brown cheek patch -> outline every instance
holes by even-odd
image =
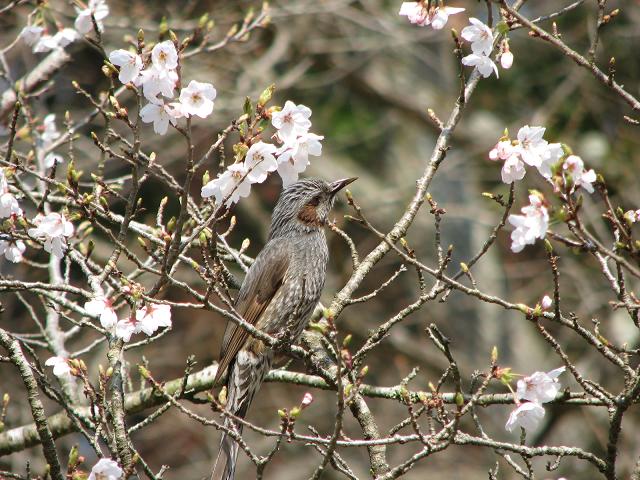
[[[316,226],[320,226],[323,224],[318,217],[316,207],[307,203],[300,211],[298,215],[298,219],[303,223],[307,225]]]

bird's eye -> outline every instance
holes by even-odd
[[[315,195],[308,203],[308,205],[313,206],[318,206],[320,202],[320,197],[319,195]]]

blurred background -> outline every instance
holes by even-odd
[[[471,0],[455,0],[447,4],[468,10],[452,17],[444,31],[415,27],[398,15],[401,1],[297,0],[271,3],[271,23],[243,42],[189,59],[183,67],[183,76],[213,83],[218,92],[212,117],[195,121],[196,157],[203,154],[222,128],[241,113],[245,95],[255,99],[266,86],[276,83],[275,104],[282,104],[289,99],[312,108],[313,132],[325,136],[322,158],[314,158],[306,175],[330,179],[359,176],[350,188],[371,223],[386,232],[404,210],[433,147],[438,131],[426,113],[430,107],[444,122],[452,108],[459,88],[458,69],[448,28],[463,29],[471,15],[487,21],[486,4]],[[623,120],[630,108],[569,60],[522,28],[509,35],[515,66],[480,82],[453,137],[452,145],[429,190],[445,213],[442,226],[443,245],[454,245],[452,268],[476,254],[503,212],[481,193],[508,194],[508,187],[500,182],[500,165],[488,160],[488,153],[507,127],[513,136],[523,124],[547,126],[546,140],[569,144],[588,166],[605,176],[615,203],[625,210],[640,208],[638,129]],[[421,369],[409,387],[425,391],[429,382],[436,383],[448,363],[428,340],[424,327],[435,322],[449,338],[467,386],[473,370],[487,368],[492,347],[498,346],[501,364],[523,374],[556,368],[562,364],[523,316],[453,292],[446,303],[429,303],[394,329],[388,339],[368,357],[367,383],[385,386],[397,385],[415,366]],[[257,2],[107,0],[112,13],[105,21],[106,52],[124,47],[124,40],[143,28],[149,41],[156,40],[161,20],[183,38],[206,12],[216,23],[213,36],[220,37],[252,7],[261,9]],[[165,479],[196,479],[207,475],[218,447],[218,432],[201,426],[171,409],[150,428],[135,433],[132,440],[153,468],[171,465]],[[638,330],[622,310],[613,311],[607,302],[615,300],[594,259],[562,248],[560,262],[562,296],[565,310],[575,312],[583,325],[591,328],[591,318],[599,319],[601,333],[615,343],[638,347]],[[179,377],[190,353],[202,368],[217,359],[225,320],[203,310],[174,311],[174,330],[152,345],[128,353],[133,370],[144,355],[158,380]],[[508,228],[474,270],[480,289],[512,301],[533,305],[552,290],[551,274],[541,244],[512,255]],[[60,124],[67,109],[76,120],[90,112],[90,105],[72,89],[71,79],[96,96],[109,85],[101,72],[102,55],[81,40],[67,48],[74,60],[57,75],[54,86],[39,95],[35,114],[57,113]],[[527,440],[532,444],[576,445],[602,455],[606,447],[608,420],[605,408],[550,406],[541,428]],[[621,13],[602,30],[597,62],[605,72],[610,56],[616,58],[616,80],[639,96],[640,61],[634,47],[640,41],[640,2],[609,1],[606,9],[621,8]],[[374,300],[345,309],[338,322],[341,336],[352,333],[355,350],[370,332],[419,296],[415,272],[410,269]],[[409,479],[485,479],[499,458],[490,449],[453,447],[423,461],[405,476]],[[271,210],[281,189],[279,177],[273,176],[233,209],[238,221],[230,243],[238,247],[245,237],[252,241],[247,253],[254,256],[266,240]],[[620,373],[572,332],[551,327],[582,374],[615,391],[622,386]],[[247,419],[270,429],[279,426],[277,409],[298,404],[306,388],[271,383],[264,386]],[[293,479],[308,478],[320,457],[313,449],[287,443],[265,472],[266,478]],[[585,53],[595,26],[596,3],[590,0],[556,21],[564,42]],[[147,124],[143,149],[156,152],[160,163],[180,177],[185,161],[184,140],[174,131],[159,137]],[[322,300],[328,304],[352,272],[349,252],[341,238],[328,232],[332,260]],[[32,422],[15,368],[0,363],[0,392],[13,395],[5,428]],[[406,240],[426,264],[435,265],[433,217],[424,206]],[[327,392],[314,392],[315,401],[296,424],[301,433],[311,424],[324,434],[332,430],[335,396]],[[637,406],[626,415],[620,452],[620,478],[626,478],[640,452]],[[1,294],[3,328],[21,332],[36,331],[24,308],[12,294]],[[545,473],[545,460],[534,460],[538,478],[592,479],[598,473],[585,462],[565,458],[557,471]],[[0,16],[0,49],[10,44],[25,25],[33,1]],[[489,436],[517,443],[517,436],[503,430],[511,407],[494,406],[479,412]],[[370,399],[369,403],[384,433],[406,416],[406,409],[394,401]],[[342,218],[347,211],[343,198],[333,213],[339,225],[349,233],[363,256],[378,243],[374,236]],[[98,154],[88,134],[103,127],[98,120],[82,131],[76,146],[77,167],[90,173]],[[4,55],[16,78],[31,69],[43,58],[20,43]],[[584,197],[584,213],[590,228],[606,243],[612,241],[601,219],[602,205],[596,196]],[[357,293],[368,293],[399,268],[400,261],[390,253],[374,270]],[[23,472],[26,460],[41,468],[41,449],[35,448],[0,459],[0,468]],[[549,189],[531,171],[517,187],[513,214],[526,203],[527,188],[539,188],[551,198]],[[166,194],[161,185],[149,180],[141,193],[152,223],[159,200]],[[522,11],[529,19],[548,14],[572,1],[530,1]],[[359,478],[368,478],[368,457],[363,449],[341,449]],[[1,259],[0,271],[18,278],[34,277],[27,264],[9,265]],[[59,19],[71,26],[75,13],[68,3],[49,2]],[[389,460],[393,466],[410,456],[417,446],[390,447]],[[265,454],[273,441],[246,431],[247,442]],[[107,363],[103,347],[82,358],[93,368]],[[254,478],[254,469],[241,453],[237,478]],[[347,413],[345,433],[360,438],[360,428]],[[62,453],[82,437],[72,434],[57,442]],[[91,342],[94,332],[74,338],[71,351]],[[117,176],[126,169],[113,161],[107,164],[108,175]],[[96,259],[106,258],[111,250],[106,241],[95,252]],[[515,478],[501,458],[499,478]],[[94,460],[89,446],[80,444],[90,466]],[[560,381],[573,390],[579,389],[565,373]],[[189,300],[182,292],[167,292],[173,300]],[[177,210],[177,200],[171,197],[167,217]],[[201,292],[206,288],[196,276],[190,279]],[[326,470],[323,478],[341,478],[334,470]],[[220,157],[214,156],[208,169],[214,173]],[[122,104],[132,107],[131,97],[124,94]],[[199,199],[200,182],[195,182],[193,195]],[[193,409],[210,415],[208,406]]]

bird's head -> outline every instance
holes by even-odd
[[[309,231],[323,227],[326,223],[336,195],[341,189],[357,179],[353,177],[330,182],[319,179],[307,179],[301,180],[285,188],[281,194],[273,213],[269,238],[275,237],[292,230]]]

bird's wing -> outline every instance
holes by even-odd
[[[255,326],[263,313],[283,283],[289,264],[290,255],[282,246],[279,241],[275,240],[268,243],[258,256],[248,271],[237,298],[235,306],[236,312],[247,322]],[[214,384],[214,386],[222,376],[250,335],[245,329],[232,322],[228,322],[224,337],[218,368]]]

